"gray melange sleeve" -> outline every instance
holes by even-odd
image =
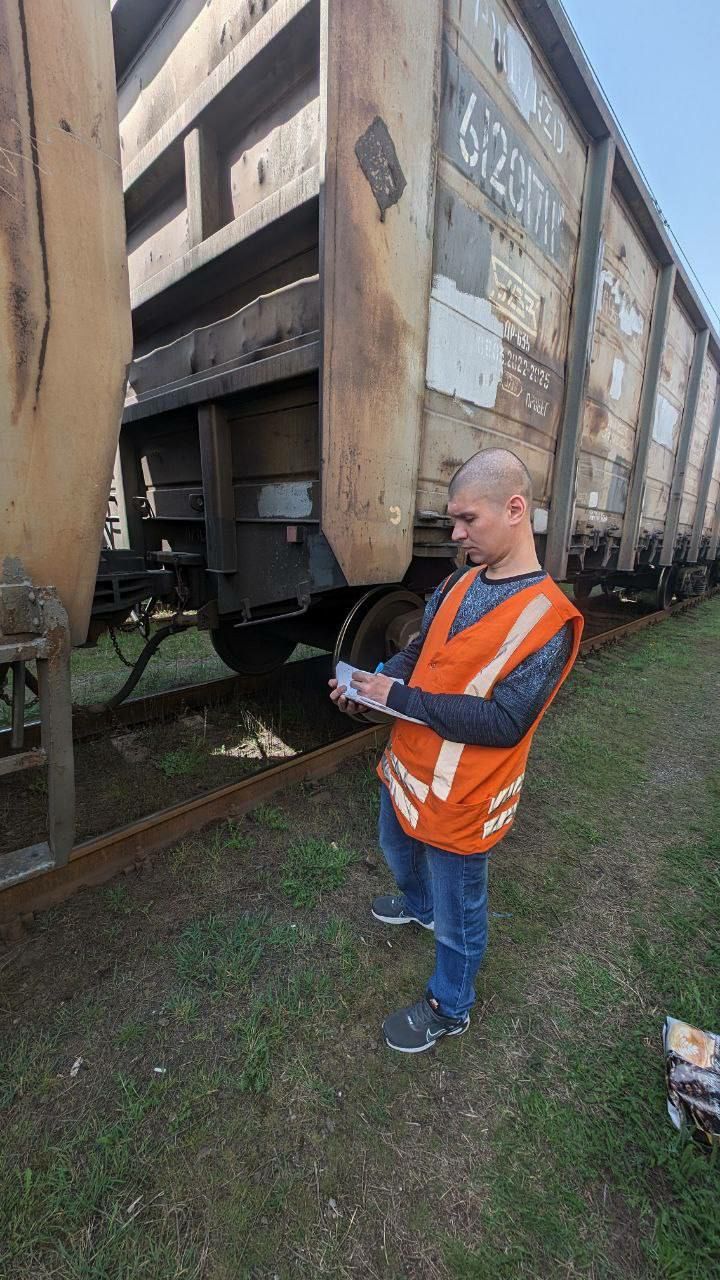
[[[572,650],[572,624],[568,623],[544,646],[521,663],[503,680],[496,685],[490,697],[486,699],[464,694],[433,694],[396,684],[389,693],[388,705],[393,709],[423,721],[443,738],[472,745],[507,747],[517,745],[526,734],[558,682]]]

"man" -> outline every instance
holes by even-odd
[[[389,1048],[408,1053],[427,1051],[439,1038],[465,1033],[475,998],[474,981],[487,944],[488,853],[508,831],[516,813],[532,737],[548,705],[569,672],[579,649],[582,616],[538,564],[530,518],[532,492],[530,475],[521,460],[505,449],[488,449],[476,454],[452,477],[447,509],[454,522],[452,540],[465,550],[472,567],[457,571],[437,589],[427,605],[419,637],[386,663],[381,673],[352,676],[357,691],[423,723],[397,720],[378,769],[382,783],[379,841],[400,893],[376,898],[371,909],[375,918],[389,925],[418,924],[435,932],[435,968],[422,999],[388,1017],[382,1029]],[[333,680],[331,698],[346,712],[361,710]]]

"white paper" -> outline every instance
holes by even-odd
[[[336,677],[339,686],[346,686],[346,697],[368,708],[376,710],[393,717],[419,724],[425,723],[414,717],[408,716],[361,694],[352,684],[352,674],[357,669],[344,662],[338,662],[336,669]],[[364,672],[361,674],[373,674]]]

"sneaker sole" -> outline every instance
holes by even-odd
[[[401,926],[411,923],[416,923],[425,929],[434,931],[434,922],[429,923],[425,923],[414,917],[387,917],[377,913],[371,907],[371,913],[374,918],[380,922],[391,925]]]
[[[384,1036],[386,1046],[395,1051],[407,1054],[418,1054],[433,1049],[439,1041],[452,1036],[458,1036],[463,1034],[469,1029],[470,1021],[455,1030],[449,1031],[429,1042],[423,1045],[414,1048],[402,1047],[391,1042]]]

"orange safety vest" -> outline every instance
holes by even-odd
[[[545,644],[569,621],[573,624],[573,650],[559,681],[525,736],[513,747],[489,747],[445,740],[428,726],[397,720],[377,771],[381,780],[387,786],[399,823],[408,835],[424,843],[461,855],[489,851],[507,832],[516,814],[533,736],[544,713],[570,671],[578,653],[584,619],[550,577],[542,579],[515,593],[476,623],[449,639],[449,633],[461,603],[481,568],[465,573],[443,597],[426,637],[409,685],[429,693],[468,694],[483,698],[491,696],[494,685]]]

